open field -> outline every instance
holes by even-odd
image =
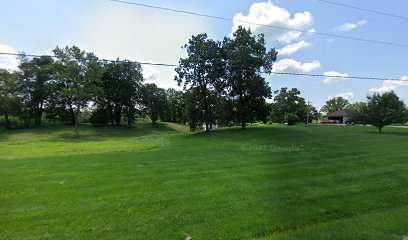
[[[52,128],[25,130],[0,131],[0,239],[185,239],[187,234],[196,239],[403,239],[408,235],[408,129],[388,128],[380,135],[375,128],[352,126],[252,126],[244,131],[236,128],[215,130],[209,133],[188,133],[184,127],[172,124],[162,124],[158,126],[142,125],[132,129],[122,128],[99,128],[81,127],[81,138],[73,137],[71,128]]]

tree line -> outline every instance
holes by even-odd
[[[321,110],[328,113],[343,109],[352,109],[351,120],[354,124],[363,124],[365,125],[370,124],[378,128],[379,132],[381,133],[384,126],[395,124],[404,124],[408,122],[408,109],[404,102],[392,91],[390,92],[386,92],[382,94],[378,93],[374,93],[371,95],[367,96],[367,102],[359,102],[351,103],[347,100],[341,97],[336,97],[328,100]]]
[[[16,123],[11,119],[18,119],[22,127],[40,127],[44,120],[51,122],[61,122],[74,125],[77,133],[81,115],[89,113],[90,122],[96,126],[118,126],[123,124],[132,125],[137,117],[149,117],[154,125],[159,120],[180,123],[189,125],[191,132],[203,127],[207,132],[216,125],[220,127],[238,125],[245,130],[246,123],[261,121],[293,124],[297,122],[309,122],[320,117],[319,112],[304,99],[298,89],[282,88],[273,92],[273,101],[269,104],[266,99],[272,99],[272,91],[262,74],[270,74],[278,53],[273,49],[267,50],[263,34],[255,35],[249,30],[239,27],[232,38],[226,37],[221,41],[210,39],[205,33],[193,36],[183,47],[187,52],[187,57],[180,59],[174,80],[183,88],[183,92],[172,89],[163,89],[152,83],[145,83],[140,63],[125,60],[107,61],[101,60],[93,53],[84,51],[75,46],[62,48],[56,47],[53,51],[54,57],[49,56],[30,58],[21,57],[18,70],[12,72],[0,69],[0,108],[6,128],[16,127]],[[347,107],[350,104],[340,97],[327,102],[322,110],[328,112]],[[366,108],[361,105],[353,107],[365,116],[365,121],[373,118],[363,114]],[[398,111],[406,115],[406,108],[403,102]],[[375,94],[371,99],[377,99]],[[394,117],[391,122],[397,122]]]
[[[189,57],[180,60],[175,79],[179,85],[184,87],[184,91],[160,88],[154,84],[144,82],[141,64],[127,60],[105,61],[101,60],[93,53],[84,51],[75,46],[62,48],[57,47],[53,50],[54,56],[28,58],[22,57],[18,70],[13,72],[0,69],[0,108],[6,129],[14,126],[10,118],[17,118],[24,127],[40,127],[44,118],[50,122],[61,122],[73,124],[77,132],[81,114],[87,109],[92,109],[90,120],[95,126],[121,125],[124,120],[131,126],[137,117],[149,116],[153,124],[158,120],[177,122],[188,124],[193,132],[203,124],[208,132],[214,125],[223,126],[239,123],[243,129],[248,121],[265,121],[269,113],[265,99],[271,96],[271,90],[261,74],[270,72],[277,53],[274,49],[267,51],[263,34],[255,36],[250,30],[239,28],[234,34],[233,38],[224,38],[222,42],[209,39],[206,34],[194,35],[184,47]]]

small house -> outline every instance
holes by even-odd
[[[350,119],[352,114],[352,110],[348,109],[341,109],[343,110],[339,110],[332,113],[327,114],[325,117],[326,120],[334,120],[338,122],[339,123],[345,124],[347,120],[349,120]]]

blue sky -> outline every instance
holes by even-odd
[[[92,51],[102,58],[125,58],[133,60],[176,64],[185,54],[181,47],[194,34],[205,32],[212,38],[219,39],[229,35],[236,25],[232,22],[205,18],[158,10],[120,4],[105,0],[15,0],[0,2],[0,51],[24,51],[28,53],[39,54],[49,53],[55,46],[76,45],[87,51]],[[245,1],[247,0],[200,1],[128,0],[135,2],[179,9],[267,24],[326,33],[400,43],[408,45],[408,21],[335,6],[315,0],[301,0]],[[352,76],[366,76],[405,79],[408,74],[407,48],[354,41],[330,37],[322,37],[315,34],[298,34],[288,31],[284,32],[271,28],[263,28],[251,26],[256,33],[265,33],[269,48],[275,47],[280,50],[274,70],[316,74],[332,73],[345,74]],[[273,90],[283,87],[296,87],[301,90],[303,96],[317,107],[321,107],[330,96],[342,95],[353,101],[364,101],[367,95],[375,91],[395,90],[399,96],[408,102],[408,82],[331,79],[304,77],[271,75],[266,77]],[[349,0],[333,0],[333,1],[405,16],[408,2],[403,0],[382,1],[366,0],[353,1]],[[144,74],[148,82],[154,82],[163,87],[176,87],[173,68],[144,66]],[[0,60],[0,67],[15,67],[15,60],[2,56]]]

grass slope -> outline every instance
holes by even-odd
[[[153,128],[145,124],[133,129],[109,128],[103,129],[83,128],[80,139],[73,139],[68,128],[51,128],[25,131],[17,130],[0,132],[0,239],[184,239],[187,233],[195,239],[402,239],[408,235],[408,129],[386,129],[384,134],[377,134],[374,128],[334,126],[271,126],[253,126],[244,131],[234,128],[217,130],[210,133],[189,134],[180,126],[168,124]]]

